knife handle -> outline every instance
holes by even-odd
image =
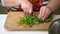
[[[22,11],[22,9],[17,7],[9,7],[9,10],[16,11]]]

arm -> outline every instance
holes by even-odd
[[[20,4],[21,3],[20,0],[1,0],[1,5],[7,7],[18,7]]]
[[[50,13],[58,8],[60,4],[60,0],[50,0],[48,4],[46,6],[42,6],[40,9],[39,17],[41,20],[45,20],[49,15]]]
[[[50,0],[47,6],[50,8],[51,8],[52,11],[56,10],[59,6],[60,4],[60,0]]]

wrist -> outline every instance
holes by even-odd
[[[47,5],[47,7],[51,12],[54,11],[52,7],[51,9],[51,7]]]

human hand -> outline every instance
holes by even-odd
[[[21,0],[21,7],[24,12],[28,14],[31,14],[32,12],[32,4],[27,0],[22,0],[24,1]]]
[[[50,8],[47,6],[42,6],[39,13],[39,18],[44,21],[49,15],[51,12]]]

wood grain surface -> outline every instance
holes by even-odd
[[[34,30],[38,31],[43,30],[48,30],[49,26],[51,22],[45,23],[46,22],[38,24],[32,26],[31,29],[28,25],[22,24],[24,25],[18,24],[19,20],[19,18],[24,16],[24,12],[20,11],[21,12],[17,11],[15,12],[9,11],[6,21],[4,25],[5,29],[8,30],[13,30],[11,31],[16,30],[14,31],[19,30],[20,31],[21,30],[25,31],[24,30],[26,31],[27,30],[31,31],[29,30]],[[35,15],[38,15],[38,12],[34,12]]]

